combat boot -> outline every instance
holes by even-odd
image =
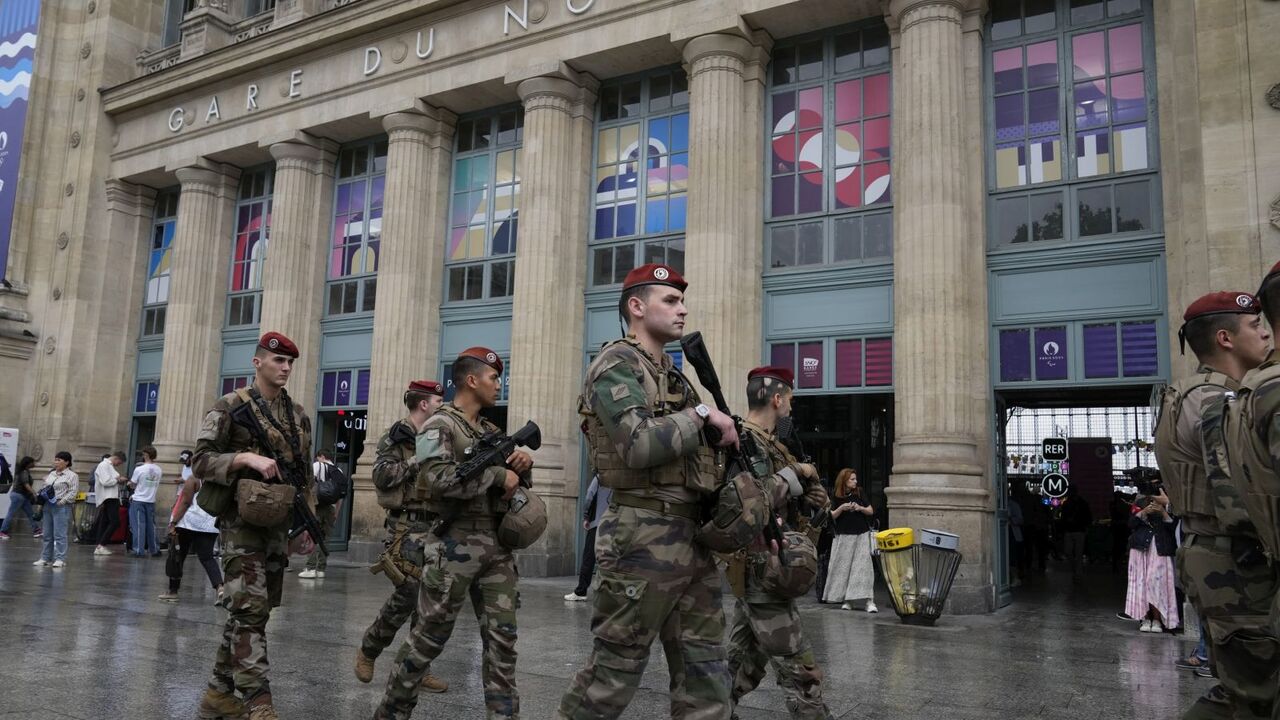
[[[201,700],[198,711],[198,720],[240,720],[244,718],[246,710],[242,702],[231,693],[226,693],[212,688],[208,688]]]
[[[358,648],[354,668],[354,673],[357,679],[363,683],[369,683],[373,676],[375,664],[375,660],[364,655],[362,649]]]
[[[276,712],[271,701],[270,695],[266,695],[265,698],[248,708],[248,720],[280,720]]]
[[[448,683],[428,672],[421,682],[421,689],[428,692],[435,693],[442,693],[448,690]]]

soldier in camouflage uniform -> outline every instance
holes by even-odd
[[[435,515],[427,509],[427,491],[425,478],[421,477],[416,456],[417,438],[425,429],[426,422],[443,404],[444,389],[439,382],[425,380],[411,381],[402,398],[410,414],[390,426],[379,439],[372,479],[380,504],[387,506],[388,554],[398,536],[402,536],[399,559],[417,568],[419,573],[423,563],[423,546],[427,541]],[[418,577],[405,573],[364,635],[356,656],[354,672],[360,682],[369,683],[372,678],[376,659],[394,639],[401,626],[414,615],[420,583]],[[429,692],[446,692],[448,684],[428,672],[423,678],[422,688]]]
[[[628,273],[618,310],[630,328],[627,336],[604,347],[588,369],[579,408],[585,419],[591,466],[599,473],[601,484],[613,489],[613,500],[597,531],[597,573],[592,622],[593,650],[586,668],[578,673],[560,705],[558,717],[579,720],[616,717],[624,711],[639,686],[654,639],[661,634],[670,656],[680,656],[672,665],[671,715],[686,718],[726,718],[729,713],[729,678],[723,646],[724,622],[720,581],[711,553],[694,539],[700,526],[699,501],[713,491],[721,477],[716,454],[704,438],[703,425],[715,426],[723,446],[738,442],[732,419],[703,403],[662,347],[682,336],[686,311],[682,297],[687,284],[673,268],[649,263]]]
[[[290,524],[287,518],[279,526],[267,528],[247,523],[232,500],[229,508],[217,515],[221,538],[224,597],[220,602],[228,613],[211,680],[198,708],[201,720],[248,717],[252,720],[276,720],[269,683],[265,631],[272,607],[280,606]],[[252,386],[221,397],[206,416],[196,444],[192,472],[206,482],[202,495],[214,495],[215,486],[234,487],[237,479],[269,480],[282,477],[288,471],[263,454],[251,431],[232,420],[232,413],[247,404],[266,433],[276,455],[310,480],[311,423],[305,410],[292,402],[285,388],[299,349],[286,337],[270,331],[262,336],[254,356],[255,377]]]
[[[475,479],[460,483],[454,472],[482,435],[499,429],[479,415],[481,409],[497,404],[503,365],[494,351],[483,348],[470,348],[459,355],[452,368],[457,397],[428,419],[415,441],[419,478],[426,481],[427,509],[440,517],[436,529],[444,534],[427,536],[417,608],[418,617],[387,684],[385,695],[374,716],[375,720],[404,720],[412,716],[423,677],[450,637],[458,612],[472,585],[478,585],[483,601],[484,617],[480,627],[484,650],[482,673],[488,718],[516,718],[519,714],[519,698],[515,682],[517,623],[517,573],[512,552],[498,543],[496,532],[503,507],[533,465],[530,455],[518,450],[508,457],[506,466],[491,466]]]
[[[1222,682],[1196,701],[1184,716],[1191,719],[1224,717],[1263,718],[1249,708],[1258,703],[1256,690],[1240,678],[1240,661],[1247,656],[1247,649],[1230,630],[1236,623],[1248,622],[1241,610],[1246,607],[1248,588],[1230,549],[1235,538],[1256,538],[1256,532],[1236,501],[1222,502],[1234,491],[1214,469],[1213,461],[1206,469],[1206,452],[1216,442],[1204,433],[1214,425],[1205,418],[1205,406],[1239,386],[1239,380],[1266,357],[1268,335],[1259,318],[1260,306],[1252,295],[1236,291],[1206,294],[1187,307],[1179,338],[1190,346],[1200,363],[1196,373],[1172,384],[1163,392],[1154,445],[1173,511],[1181,517],[1183,541],[1175,560],[1186,595],[1208,626],[1210,660]]]
[[[1230,549],[1236,561],[1237,577],[1226,578],[1243,588],[1236,612],[1244,618],[1225,627],[1241,648],[1238,671],[1239,681],[1247,686],[1253,714],[1244,717],[1268,717],[1266,704],[1270,702],[1270,717],[1280,720],[1280,618],[1280,488],[1280,356],[1273,349],[1260,366],[1246,373],[1235,393],[1210,404],[1204,418],[1206,460],[1210,475],[1224,477],[1234,493],[1235,508],[1242,507],[1256,530],[1256,541],[1238,539]],[[1280,263],[1275,264],[1263,281],[1257,295],[1273,336],[1280,328]],[[1260,613],[1267,613],[1263,628],[1257,625]]]
[[[735,708],[742,697],[756,688],[772,664],[791,716],[802,720],[826,720],[833,717],[822,700],[822,672],[817,666],[811,646],[804,637],[794,599],[774,596],[762,588],[762,577],[771,555],[777,553],[776,540],[771,546],[762,533],[749,547],[726,558],[731,587],[737,597],[729,644],[729,670],[733,678],[732,701]],[[749,372],[747,384],[748,416],[743,426],[766,455],[769,475],[763,481],[774,509],[787,508],[792,501],[805,505],[805,510],[826,511],[831,504],[812,464],[797,461],[775,435],[778,418],[790,416],[794,375],[788,367],[760,367]]]

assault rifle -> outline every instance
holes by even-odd
[[[681,338],[681,345],[685,360],[693,367],[700,383],[711,395],[718,409],[732,418],[739,440],[739,448],[727,447],[729,462],[727,466],[727,477],[731,477],[738,472],[747,471],[757,479],[763,479],[765,462],[763,449],[759,447],[753,435],[745,431],[743,418],[733,415],[725,400],[718,375],[700,332],[696,331]],[[783,550],[783,536],[775,517],[770,518],[764,530],[766,537],[776,541],[780,557]],[[706,423],[703,429],[709,442],[715,446],[720,440],[720,431]]]
[[[803,463],[813,464],[813,459],[806,451],[793,418],[789,416],[778,419],[775,429],[776,435],[794,457]],[[804,525],[820,530],[826,525],[829,518],[829,513],[824,513],[815,508],[808,513],[803,512],[802,497],[791,500],[793,514],[804,521]],[[818,479],[812,482],[820,482]]]
[[[454,472],[455,482],[461,484],[474,479],[490,467],[497,466],[505,467],[507,458],[518,447],[525,447],[535,451],[541,446],[541,435],[539,426],[530,420],[520,429],[510,436],[499,430],[493,431],[482,436],[467,452],[471,457],[457,466]],[[461,512],[460,503],[454,503],[451,509],[434,523],[431,531],[438,537],[444,537],[450,527],[457,519]],[[521,477],[520,484],[524,487],[531,487],[531,482]]]
[[[301,470],[306,464],[300,454],[300,448],[294,449],[296,463],[287,463],[281,458],[269,441],[267,434],[258,421],[249,403],[244,403],[232,410],[230,414],[232,421],[249,431],[258,445],[260,453],[276,463],[281,479],[294,487],[295,491],[292,504],[295,525],[290,531],[288,536],[291,540],[304,532],[308,533],[318,549],[326,556],[330,553],[323,539],[323,533],[320,523],[306,502],[306,480]]]

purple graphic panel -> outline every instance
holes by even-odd
[[[1030,330],[1025,329],[1000,330],[999,337],[1000,346],[999,350],[1000,378],[1001,382],[1014,382],[1031,380]]]
[[[31,82],[36,43],[40,5],[39,0],[4,0],[0,5],[0,279],[7,270],[7,263],[15,200],[18,189],[18,173],[28,105],[28,93]]]
[[[1126,322],[1121,324],[1121,345],[1123,373],[1125,377],[1136,377],[1153,376],[1158,373],[1158,349],[1156,328],[1154,321],[1142,321],[1138,322]]]
[[[1118,376],[1118,366],[1116,330],[1114,323],[1084,325],[1083,332],[1085,378],[1113,378]]]
[[[823,375],[822,364],[823,342],[812,342],[810,343],[800,343],[799,348],[799,371],[797,375],[797,387],[805,389],[818,388],[823,387]]]
[[[1035,332],[1035,374],[1037,380],[1063,380],[1068,377],[1067,358],[1067,331],[1065,327],[1055,327],[1037,328]]]

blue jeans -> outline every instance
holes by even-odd
[[[1207,651],[1207,623],[1202,616],[1200,619],[1200,629],[1199,642],[1193,654],[1193,656],[1199,659],[1202,663],[1207,663],[1209,659]]]
[[[30,500],[26,495],[19,493],[9,492],[10,506],[7,514],[2,524],[0,524],[0,532],[8,533],[12,526],[19,510],[23,511],[26,515],[34,531],[36,525],[32,505]]]
[[[43,539],[41,558],[47,562],[58,560],[65,561],[67,548],[67,535],[72,509],[72,505],[57,505],[47,502],[43,511]]]
[[[149,502],[131,501],[129,509],[129,519],[132,536],[132,552],[137,555],[152,554],[157,554],[159,549],[155,525],[155,502]]]

